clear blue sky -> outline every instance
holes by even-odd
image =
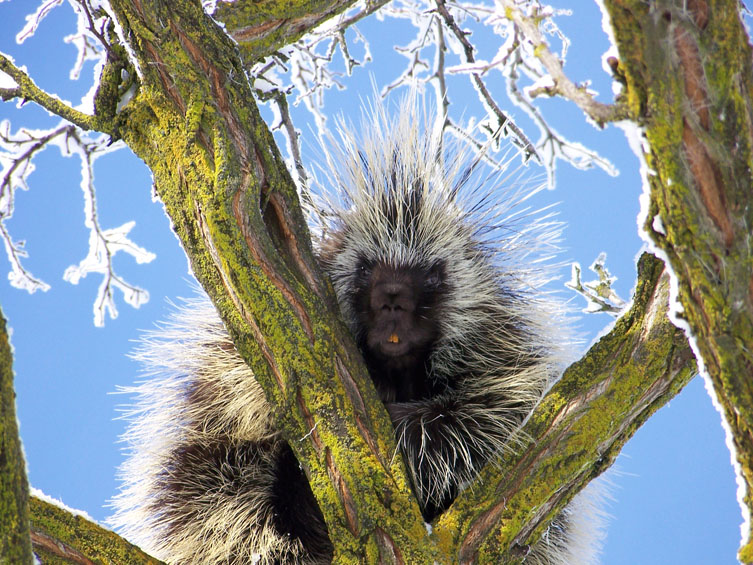
[[[136,311],[117,297],[120,316],[99,329],[93,326],[92,305],[100,278],[92,274],[75,287],[62,280],[63,271],[86,255],[88,235],[84,226],[78,162],[62,158],[54,147],[38,156],[28,192],[18,192],[15,215],[7,224],[14,238],[26,240],[26,267],[53,287],[48,292],[31,295],[0,283],[0,303],[13,331],[18,411],[31,484],[102,521],[110,512],[105,503],[117,492],[116,469],[122,458],[117,440],[124,428],[117,407],[128,399],[111,393],[120,385],[132,384],[139,369],[126,357],[141,329],[149,328],[170,310],[165,300],[191,294],[187,263],[160,205],[151,201],[151,176],[146,167],[126,150],[101,158],[95,169],[100,221],[106,229],[136,219],[130,238],[158,255],[152,263],[138,266],[130,257],[117,257],[116,269],[131,282],[149,290],[151,301]],[[699,377],[636,434],[618,461],[619,474],[612,477],[615,486],[604,564],[733,564],[739,541],[740,513],[736,503],[734,480],[719,417],[712,405]],[[558,131],[604,153],[622,173],[613,178],[599,170],[577,171],[564,163],[558,166],[556,191],[543,193],[541,203],[559,202],[557,210],[566,224],[563,258],[587,267],[600,252],[607,251],[609,268],[618,276],[617,292],[628,299],[635,277],[635,257],[642,246],[635,230],[641,184],[637,161],[617,127],[599,131],[586,124],[580,111],[566,102],[550,101],[543,104],[544,111]],[[76,51],[60,38],[74,30],[74,18],[67,4],[59,8],[43,23],[36,36],[20,46],[13,41],[26,13],[37,5],[27,0],[0,1],[0,51],[11,54],[42,87],[76,103],[89,88],[92,74],[89,64],[76,84],[67,79]],[[573,2],[579,9],[574,16],[560,18],[560,25],[571,38],[568,70],[576,81],[591,78],[603,101],[611,99],[610,79],[601,68],[600,56],[608,47],[595,3]],[[389,53],[378,34],[371,36],[375,62],[343,81],[350,89],[327,95],[327,111],[358,117],[358,95],[370,96],[369,72],[380,82],[393,79],[403,60]],[[29,103],[19,110],[14,103],[0,104],[0,119],[10,119],[13,127],[49,127],[58,121]],[[610,320],[604,314],[581,317],[576,324],[588,343]],[[451,90],[454,111],[468,116],[479,113],[474,93]],[[511,112],[534,140],[538,135],[521,110]],[[387,24],[365,23],[365,33]],[[8,271],[8,262],[2,255],[0,270]],[[583,301],[574,295],[572,302],[580,310]],[[570,271],[562,269],[563,283]]]

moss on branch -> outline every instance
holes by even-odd
[[[344,11],[355,4],[354,0],[297,0],[293,1],[267,0],[239,0],[234,2],[219,2],[213,17],[224,23],[231,36],[238,42],[243,58],[247,62],[255,62],[273,53],[282,47],[293,43],[320,24]],[[363,8],[363,14],[369,14],[386,4],[388,0],[372,0]]]
[[[105,121],[91,115],[78,111],[39,88],[25,72],[17,67],[5,56],[0,53],[0,71],[11,77],[19,85],[15,88],[0,89],[0,96],[5,101],[15,98],[32,101],[51,112],[86,130],[96,130],[109,133],[111,129]]]
[[[753,75],[751,50],[736,0],[714,0],[680,3],[667,0],[652,2],[607,0],[605,4],[611,17],[632,112],[644,128],[648,149],[645,156],[649,169],[650,202],[645,229],[668,258],[677,279],[682,315],[691,329],[733,435],[737,459],[748,487],[744,502],[748,514],[753,512],[753,359],[749,346],[753,341],[753,248],[749,245],[753,214],[753,151]],[[739,555],[745,563],[753,563],[753,542],[748,542]],[[656,216],[660,218],[663,231],[654,230]]]
[[[24,458],[18,433],[15,405],[15,395],[13,385],[12,352],[5,319],[0,311],[0,564],[11,563],[26,564],[32,562],[31,545],[29,541],[28,483],[26,477]]]
[[[694,369],[685,339],[666,321],[666,287],[658,284],[661,265],[648,259],[642,260],[640,284],[634,306],[615,327],[547,396],[523,430],[533,445],[482,471],[479,484],[463,493],[450,511],[438,520],[432,538],[427,534],[400,458],[396,456],[392,427],[347,330],[341,322],[331,286],[316,266],[294,185],[267,127],[261,119],[243,69],[351,4],[343,1],[251,2],[221,3],[216,15],[234,34],[246,59],[241,61],[237,47],[194,1],[154,2],[111,0],[111,5],[141,71],[139,89],[119,113],[122,62],[107,65],[97,99],[97,117],[79,113],[39,90],[24,73],[3,58],[0,67],[20,85],[0,95],[30,99],[78,125],[121,136],[152,170],[156,187],[200,282],[212,297],[241,354],[256,374],[292,447],[307,473],[336,545],[336,563],[428,563],[470,559],[486,562],[518,561],[552,516],[586,482],[606,467],[638,425],[685,384]],[[640,53],[649,18],[666,33],[677,31],[642,2],[610,2],[612,11],[625,11],[619,25],[630,110],[648,125],[655,191],[679,190],[681,200],[654,201],[653,213],[661,213],[665,224],[683,223],[689,193],[684,170],[698,183],[707,179],[694,163],[717,162],[726,154],[711,141],[747,124],[750,101],[736,91],[724,97],[725,121],[705,116],[688,97],[688,81],[669,85],[643,72],[654,63]],[[85,563],[93,560],[154,563],[144,555],[119,553],[102,557],[102,546],[122,544],[57,508],[33,501],[35,547],[55,563]],[[690,220],[687,228],[702,244],[717,245],[712,236],[721,235],[731,259],[748,269],[747,276],[733,264],[735,274],[749,289],[751,260],[730,241],[729,232],[753,224],[752,207],[734,208],[742,196],[716,202],[693,196],[711,210],[710,237]],[[706,299],[722,317],[708,325],[722,343],[745,346],[753,336],[729,301],[704,280],[702,285],[682,287],[686,299]],[[741,290],[719,274],[728,259],[700,250],[698,262],[687,265],[693,282],[705,260],[725,292]],[[750,144],[745,137],[737,150],[743,162],[729,168],[750,185]],[[733,70],[710,69],[700,75],[732,90]],[[672,39],[678,46],[688,36],[709,50],[718,37],[692,32]],[[716,356],[723,382],[734,353],[722,352]],[[669,97],[672,109],[692,112],[683,118],[664,112],[660,97]],[[690,245],[671,228],[665,239]],[[47,538],[58,541],[64,555],[45,545]],[[748,418],[750,404],[742,388],[743,417]],[[719,101],[702,88],[700,102]],[[681,269],[686,259],[668,247]],[[750,313],[749,296],[736,294]],[[723,13],[713,22],[731,26]],[[681,144],[677,164],[671,157]],[[693,60],[674,56],[692,67]]]
[[[162,565],[162,562],[151,557],[113,532],[105,529],[79,515],[75,515],[59,507],[31,496],[31,537],[35,553],[45,565],[92,565],[96,563],[107,563],[137,565]],[[26,563],[26,561],[12,561],[8,563]]]
[[[385,561],[430,562],[437,558],[424,528],[400,458],[395,458],[392,428],[351,338],[341,322],[331,286],[322,276],[313,256],[306,224],[298,206],[296,190],[269,131],[259,115],[234,44],[194,2],[142,3],[119,0],[111,3],[143,71],[138,95],[124,109],[123,138],[154,172],[155,183],[198,278],[217,305],[239,351],[252,368],[272,404],[279,423],[307,473],[336,547],[335,560],[344,563]]]

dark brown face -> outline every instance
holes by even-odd
[[[360,328],[360,341],[365,354],[394,368],[406,368],[424,360],[431,350],[439,331],[438,316],[441,296],[445,290],[444,266],[440,263],[425,267],[394,267],[381,262],[373,263],[363,262],[359,265],[353,301]]]

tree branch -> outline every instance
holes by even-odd
[[[476,562],[478,554],[501,563],[513,562],[526,554],[553,518],[578,491],[612,464],[621,448],[647,418],[677,394],[696,372],[694,357],[681,330],[674,327],[667,317],[669,298],[668,276],[661,261],[645,253],[638,263],[638,281],[632,307],[615,325],[612,331],[591,348],[585,357],[571,366],[538,406],[520,434],[524,447],[482,470],[477,486],[463,492],[448,512],[439,519],[436,530],[440,536],[456,535],[460,563]]]
[[[18,429],[15,407],[15,395],[13,387],[12,353],[5,319],[0,311],[0,455],[0,530],[0,562],[26,564],[32,562],[32,551],[29,539],[29,498],[24,459]]]
[[[656,246],[667,257],[677,281],[678,297],[682,308],[676,319],[684,327],[688,327],[721,406],[733,440],[739,471],[747,486],[742,509],[748,517],[753,513],[753,360],[750,345],[753,341],[753,292],[751,230],[753,219],[750,191],[753,184],[753,75],[751,47],[739,13],[740,3],[736,0],[689,1],[681,3],[665,0],[650,3],[608,0],[604,3],[612,20],[633,115],[642,123],[646,143],[646,181],[651,196],[643,226]],[[753,543],[750,530],[745,535],[739,557],[743,563],[753,563]]]
[[[550,96],[560,95],[574,102],[592,119],[602,128],[608,122],[628,119],[627,105],[619,102],[615,104],[604,104],[596,101],[586,87],[576,85],[565,73],[560,59],[552,53],[539,28],[541,17],[540,8],[533,6],[531,15],[524,15],[516,3],[510,0],[499,0],[508,18],[512,20],[525,38],[532,44],[534,54],[542,63],[549,73],[552,80],[552,85],[544,89],[531,91],[531,97],[535,98],[539,93],[545,93]]]
[[[323,2],[315,0],[299,0],[282,3],[272,0],[240,0],[233,2],[219,2],[213,16],[219,21],[223,22],[231,36],[239,43],[243,60],[256,62],[272,54],[285,45],[292,44],[309,31],[330,18],[343,12],[349,7],[355,4],[355,0],[328,0]],[[367,2],[364,9],[341,23],[338,27],[343,30],[386,4],[389,0],[373,0]]]
[[[97,130],[106,133],[111,133],[107,123],[101,120],[96,116],[89,115],[74,109],[55,97],[51,96],[39,88],[26,73],[17,67],[4,55],[0,54],[0,71],[8,75],[17,83],[18,88],[0,89],[0,95],[4,101],[14,98],[21,98],[35,102],[52,113],[63,118],[85,130]]]
[[[105,529],[81,516],[32,496],[30,500],[31,516],[31,536],[34,552],[44,563],[62,563],[74,565],[92,565],[96,563],[107,563],[137,565],[165,565],[149,556],[113,532]],[[31,559],[20,561],[12,560],[7,563],[33,563]]]
[[[340,321],[335,297],[315,262],[304,218],[298,206],[296,190],[271,135],[259,114],[234,43],[193,3],[149,3],[119,0],[110,2],[142,70],[142,88],[124,109],[123,138],[154,172],[155,185],[191,261],[194,274],[214,300],[241,355],[249,363],[275,411],[276,419],[307,473],[335,546],[335,560],[366,561],[379,554],[382,561],[433,562],[437,555],[428,540],[400,458],[396,456],[390,421],[378,398],[352,338]],[[400,548],[397,557],[387,549]],[[378,527],[371,517],[380,516]]]
[[[541,158],[536,151],[535,147],[520,128],[501,110],[486,86],[479,72],[471,72],[471,79],[472,83],[482,98],[486,106],[497,120],[497,126],[503,131],[508,130],[512,132],[516,141],[520,145],[527,159],[533,156],[541,163]],[[460,29],[447,8],[444,0],[435,0],[438,12],[446,25],[463,47],[466,61],[470,64],[475,63],[474,48],[467,37],[467,33]]]

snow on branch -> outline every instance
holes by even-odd
[[[626,111],[621,103],[611,105],[598,102],[587,84],[577,85],[564,74],[564,61],[569,42],[554,20],[570,12],[551,8],[536,0],[500,0],[494,4],[448,0],[395,0],[387,4],[380,1],[359,3],[339,17],[329,20],[296,42],[251,68],[249,74],[260,98],[275,101],[275,122],[287,134],[291,147],[295,147],[297,135],[287,112],[280,105],[280,97],[296,92],[292,105],[303,103],[312,115],[320,132],[326,129],[326,119],[322,110],[325,92],[331,87],[344,88],[343,77],[372,59],[368,33],[362,33],[357,24],[372,11],[378,20],[401,20],[410,24],[396,35],[399,44],[393,49],[407,60],[405,65],[397,69],[394,78],[381,90],[381,96],[409,84],[432,84],[436,95],[440,132],[458,136],[474,151],[484,154],[491,147],[498,151],[500,138],[507,138],[519,149],[524,160],[534,158],[546,168],[549,188],[554,186],[557,161],[562,160],[579,169],[599,167],[612,176],[618,174],[613,164],[597,152],[567,138],[554,129],[534,101],[539,95],[561,96],[575,101],[596,125],[623,118]],[[466,75],[487,114],[484,119],[469,126],[454,121],[449,111],[450,100],[448,78]],[[508,109],[515,106],[522,108],[541,133],[534,144]],[[506,83],[507,97],[496,94],[491,71],[500,72]],[[547,38],[562,45],[558,53],[552,51]],[[302,178],[299,158],[293,155],[294,168]]]
[[[617,119],[620,114],[618,106],[613,107],[595,102],[585,87],[579,90],[564,74],[562,66],[569,42],[554,21],[553,17],[569,13],[544,6],[537,0],[509,3],[501,0],[493,7],[445,2],[436,0],[438,4],[445,6],[449,14],[455,13],[453,30],[457,41],[453,50],[466,61],[446,70],[448,74],[468,74],[476,84],[485,85],[484,79],[491,70],[497,70],[505,77],[508,95],[511,101],[526,112],[540,130],[540,137],[535,145],[537,154],[547,171],[549,188],[554,188],[556,163],[559,158],[582,170],[596,165],[611,175],[617,175],[615,167],[606,159],[579,143],[567,140],[550,125],[540,110],[533,102],[532,92],[538,92],[542,84],[554,84],[561,80],[573,85],[572,90],[585,93],[583,98],[590,98],[594,106],[612,109],[611,119]],[[467,38],[471,33],[469,29],[461,28],[460,23],[469,19],[493,31],[500,39],[500,47],[487,62],[480,57],[472,58]],[[535,42],[525,34],[531,29],[519,26],[513,15],[522,14],[524,9],[536,31]],[[560,56],[552,55],[543,35],[539,30],[559,40],[562,46]],[[542,51],[549,54],[548,61],[557,61],[558,73],[554,79],[540,59]],[[483,90],[477,85],[482,101],[491,115],[497,113]],[[522,87],[520,83],[524,77],[531,82],[532,86]],[[552,95],[558,94],[567,95],[563,92],[550,91]]]
[[[2,165],[2,178],[0,182],[0,233],[11,267],[8,277],[12,286],[32,293],[38,290],[46,291],[50,288],[48,284],[37,278],[23,266],[21,259],[28,256],[24,241],[13,241],[5,222],[12,217],[14,212],[16,187],[28,191],[27,177],[34,171],[32,159],[36,153],[44,149],[51,140],[64,134],[67,126],[61,126],[42,135],[35,135],[23,130],[19,136],[11,136],[9,122],[5,121],[0,126],[0,165]]]
[[[496,118],[498,128],[502,128],[503,134],[512,133],[513,137],[522,148],[527,158],[533,156],[540,159],[535,148],[522,131],[501,109],[487,87],[480,72],[470,72],[471,81],[485,107],[490,115]],[[466,64],[471,65],[475,63],[475,49],[468,39],[468,32],[461,30],[444,0],[435,0],[437,9],[445,25],[462,47],[462,52]]]
[[[96,79],[78,106],[74,106],[39,88],[33,81],[24,68],[16,65],[10,56],[0,53],[0,97],[4,102],[18,97],[22,102],[33,101],[51,113],[64,119],[86,130],[108,131],[113,128],[102,118],[92,114],[94,109],[93,98],[99,83]],[[65,42],[70,43],[76,47],[77,55],[69,74],[71,80],[77,80],[80,76],[82,68],[87,61],[96,61],[98,70],[103,65],[108,54],[114,59],[118,58],[105,38],[107,27],[110,21],[99,0],[67,0],[77,16],[76,31],[64,38]],[[33,37],[42,21],[57,7],[64,4],[64,0],[47,0],[41,2],[34,12],[26,16],[26,25],[16,34],[16,42],[20,44]]]
[[[577,85],[565,74],[563,67],[566,51],[569,41],[554,23],[551,17],[559,13],[568,13],[563,11],[557,12],[547,6],[543,6],[537,1],[526,2],[522,6],[526,8],[526,13],[521,7],[521,3],[513,0],[497,0],[506,18],[513,23],[526,48],[541,64],[546,71],[547,75],[540,68],[535,71],[539,78],[544,79],[538,86],[529,90],[528,94],[532,99],[542,94],[550,96],[560,95],[575,102],[592,120],[601,126],[608,122],[627,118],[627,109],[620,104],[608,105],[595,100],[593,92],[589,91],[587,84]],[[562,53],[558,56],[551,51],[542,31],[543,28],[547,34],[558,36],[563,45]]]
[[[114,271],[113,258],[120,250],[130,255],[140,264],[154,260],[155,255],[132,242],[127,236],[135,224],[128,222],[116,228],[103,229],[98,219],[94,186],[93,164],[96,158],[106,153],[119,149],[119,144],[109,144],[109,137],[101,134],[91,138],[74,125],[64,124],[49,130],[22,130],[14,134],[10,133],[10,125],[7,121],[0,124],[0,164],[2,168],[0,180],[0,232],[11,266],[9,277],[12,286],[31,292],[48,289],[49,285],[35,277],[24,267],[21,261],[27,254],[22,241],[13,241],[5,223],[14,215],[15,192],[18,188],[28,190],[28,177],[34,170],[33,157],[48,146],[56,146],[64,157],[79,156],[81,163],[81,186],[84,196],[85,225],[90,231],[88,255],[78,264],[67,268],[63,278],[74,285],[89,273],[99,273],[103,276],[94,305],[94,321],[97,326],[103,325],[106,312],[114,319],[117,315],[117,309],[114,302],[114,290],[119,289],[128,303],[137,308],[148,300],[148,292],[127,282]]]
[[[104,116],[90,115],[94,110],[94,97],[100,82],[96,77],[88,92],[76,107],[37,87],[24,68],[15,64],[11,57],[0,53],[0,97],[4,100],[19,99],[23,102],[31,101],[66,121],[46,130],[21,130],[12,134],[9,122],[0,123],[0,233],[11,267],[9,278],[12,286],[32,292],[49,289],[49,285],[27,270],[22,261],[27,255],[24,242],[13,240],[6,222],[13,216],[16,189],[28,190],[28,177],[34,170],[33,158],[48,146],[56,146],[64,157],[78,156],[81,164],[81,187],[84,197],[85,224],[89,231],[89,247],[87,255],[81,262],[66,269],[64,279],[74,284],[91,272],[101,274],[102,280],[93,306],[95,326],[103,326],[106,313],[112,318],[118,316],[114,298],[116,289],[121,291],[126,302],[137,308],[146,302],[149,296],[146,291],[127,282],[114,271],[113,258],[120,251],[130,255],[139,263],[151,262],[156,256],[133,242],[127,237],[135,222],[128,222],[116,228],[102,228],[98,217],[94,184],[93,164],[97,157],[123,147],[123,143],[112,143],[110,136],[113,127]],[[86,61],[95,61],[95,77],[108,57],[118,59],[107,39],[110,20],[100,0],[66,0],[77,16],[77,30],[63,39],[77,48],[77,55],[69,74],[71,80],[78,79]],[[45,17],[56,7],[65,4],[65,0],[42,0],[35,11],[27,16],[25,26],[15,37],[19,44],[32,37]],[[104,133],[87,134],[85,130],[97,130]]]
[[[604,312],[617,317],[623,313],[627,304],[625,300],[621,299],[613,289],[613,283],[617,280],[615,276],[611,275],[606,266],[606,253],[601,253],[594,262],[590,265],[589,269],[598,275],[598,280],[583,282],[581,278],[582,272],[580,265],[576,263],[572,263],[572,271],[571,280],[564,285],[581,295],[587,300],[587,306],[582,312],[589,313]]]
[[[105,11],[86,0],[69,0],[78,17],[77,28],[76,32],[65,37],[64,42],[73,44],[77,49],[78,53],[75,66],[71,69],[70,80],[77,80],[84,64],[88,60],[98,61],[103,63],[106,55],[113,59],[118,59],[118,55],[111,47],[106,37],[106,30],[110,20]]]
[[[322,110],[324,103],[324,92],[333,87],[344,90],[342,76],[351,74],[355,68],[371,61],[371,54],[367,40],[358,29],[356,24],[385,4],[387,0],[377,0],[359,3],[336,18],[331,18],[296,42],[253,66],[249,71],[254,88],[266,100],[274,98],[273,91],[287,95],[295,90],[297,94],[293,104],[303,103],[314,118],[318,127],[323,129],[326,119]],[[339,70],[332,64],[337,54],[341,56],[345,66],[344,70]],[[353,55],[352,42],[363,44],[360,55]],[[346,30],[352,37],[351,44],[346,36]]]
[[[114,300],[114,291],[118,288],[123,294],[124,300],[136,309],[148,301],[149,295],[147,291],[129,283],[115,273],[113,266],[113,256],[120,251],[132,256],[139,264],[151,262],[156,255],[135,244],[127,237],[136,222],[130,221],[116,228],[102,229],[98,219],[94,184],[93,163],[96,158],[113,149],[105,136],[100,136],[91,142],[83,138],[78,131],[74,130],[69,134],[71,154],[78,154],[81,159],[81,186],[84,196],[85,225],[90,230],[88,255],[77,265],[68,266],[62,278],[75,285],[89,273],[99,273],[103,275],[94,305],[94,322],[96,326],[103,326],[105,315],[108,311],[111,319],[116,318],[118,313]]]

